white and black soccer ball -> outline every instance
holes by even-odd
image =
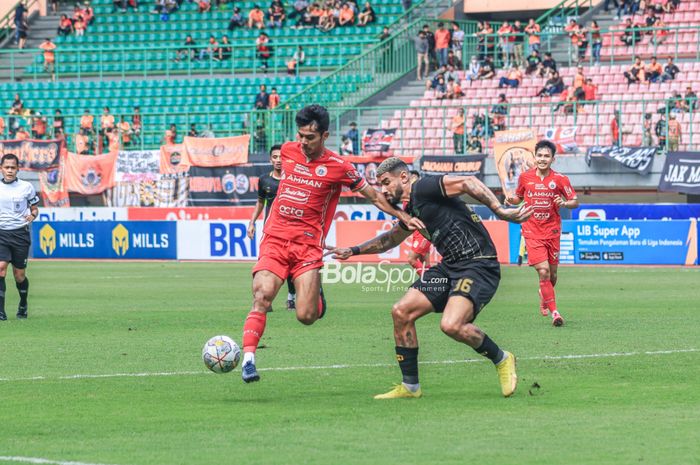
[[[208,340],[204,346],[202,353],[202,358],[206,366],[212,371],[219,374],[229,372],[236,368],[240,360],[241,352],[238,344],[226,335],[215,336]]]

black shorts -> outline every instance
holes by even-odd
[[[411,286],[424,294],[432,304],[434,311],[439,313],[443,312],[449,298],[455,295],[463,296],[471,300],[474,305],[474,319],[481,310],[494,296],[498,287],[500,279],[500,265],[496,259],[479,259],[452,264],[441,263],[427,270],[421,278],[414,282]]]
[[[31,238],[29,230],[26,226],[15,230],[0,230],[0,261],[11,263],[15,269],[26,269],[31,242]]]

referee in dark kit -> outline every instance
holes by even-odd
[[[2,156],[0,160],[0,170],[2,174],[0,185],[0,321],[8,320],[4,310],[6,286],[5,278],[7,272],[8,264],[12,264],[15,281],[20,297],[17,315],[18,320],[27,318],[27,301],[29,286],[29,281],[26,276],[26,270],[31,240],[29,228],[29,224],[37,218],[39,199],[34,188],[30,183],[17,178],[19,160],[16,155],[8,153]]]

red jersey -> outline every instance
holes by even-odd
[[[537,175],[537,169],[533,168],[520,175],[515,195],[533,207],[533,214],[527,221],[522,224],[522,235],[527,239],[548,239],[560,236],[561,232],[561,217],[559,213],[559,208],[554,202],[555,197],[562,196],[567,200],[575,199],[576,195],[568,177],[550,169],[550,173],[543,179]]]
[[[282,175],[277,195],[272,205],[270,215],[264,226],[264,234],[300,243],[322,247],[334,215],[343,185],[355,191],[365,188],[366,182],[353,165],[332,152],[326,149],[321,157],[315,160],[309,161],[301,149],[300,142],[288,142],[283,145],[281,151]]]

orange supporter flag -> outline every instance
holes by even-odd
[[[162,145],[160,151],[161,155],[160,160],[160,174],[176,174],[188,171],[191,164],[187,155],[184,144],[174,144],[170,145]]]
[[[225,167],[248,163],[248,156],[250,139],[250,135],[221,138],[202,138],[184,137],[184,144],[189,160],[192,166],[203,167]]]
[[[519,177],[521,173],[528,170],[534,166],[534,149],[537,142],[537,137],[534,131],[527,129],[496,131],[494,142],[494,156],[503,192],[510,196],[515,190],[517,186]]]
[[[45,207],[70,207],[70,201],[69,195],[65,188],[64,178],[65,168],[65,164],[61,164],[60,166],[54,169],[46,170],[39,172],[39,178],[43,202]]]
[[[67,191],[87,195],[91,195],[98,194],[109,188],[113,187],[114,183],[114,176],[116,160],[118,152],[114,152],[95,156],[83,155],[79,155],[72,153],[68,153],[66,160],[66,166],[64,182]]]

